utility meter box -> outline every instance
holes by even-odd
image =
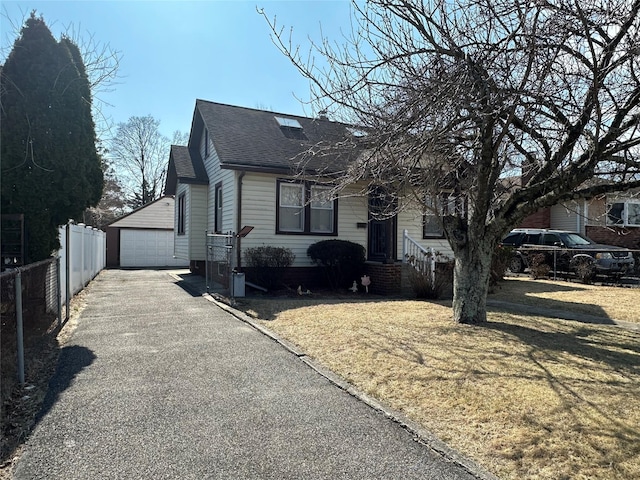
[[[245,297],[245,274],[237,272],[232,272],[230,285],[231,287],[230,291],[231,297],[238,298]]]

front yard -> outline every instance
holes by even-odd
[[[371,296],[336,298],[244,298],[239,307],[366,393],[410,417],[497,476],[506,479],[578,479],[583,478],[640,479],[640,331],[613,326],[560,320],[491,309],[486,327],[458,326],[451,322],[451,308],[446,302],[392,300]],[[497,293],[489,296],[498,300],[581,312],[631,322],[639,322],[640,289],[596,287],[573,283],[514,279],[503,282]]]

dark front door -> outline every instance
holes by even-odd
[[[383,195],[370,195],[369,202],[368,254],[368,260],[372,261],[387,262],[395,262],[397,249],[396,244],[396,233],[397,227],[395,215],[388,217],[394,206],[390,204],[390,200]]]

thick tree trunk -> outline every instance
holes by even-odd
[[[488,291],[493,246],[493,242],[481,238],[474,242],[469,242],[466,248],[455,251],[454,283],[453,288],[453,317],[455,322],[467,324],[480,324],[486,322],[486,303]]]

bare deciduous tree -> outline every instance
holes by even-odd
[[[148,115],[143,117],[132,116],[127,123],[118,124],[116,135],[110,140],[109,145],[108,155],[125,192],[128,205],[132,208],[140,207],[158,198],[161,194],[165,179],[168,155],[170,144],[169,139],[161,134],[158,129],[160,121]]]
[[[325,40],[311,46],[311,55],[304,55],[275,20],[270,21],[274,42],[311,82],[317,111],[328,108],[342,120],[361,126],[369,134],[354,138],[366,149],[355,166],[345,171],[340,184],[392,185],[399,197],[392,204],[402,209],[414,204],[441,216],[444,233],[455,254],[453,315],[456,322],[476,324],[486,322],[486,301],[492,254],[503,236],[529,214],[556,203],[639,186],[640,22],[640,0],[372,0],[352,3],[353,29],[342,45]],[[446,191],[447,201],[438,201]],[[324,60],[316,64],[314,54]]]
[[[108,163],[102,154],[102,169],[104,173],[104,183],[102,195],[100,201],[95,207],[91,207],[85,210],[83,214],[83,222],[88,225],[101,229],[124,214],[126,210],[125,197],[118,179],[113,169]]]

